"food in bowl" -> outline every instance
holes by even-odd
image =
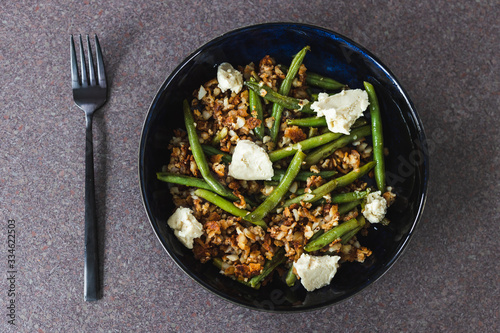
[[[169,145],[170,161],[157,175],[158,179],[167,182],[177,208],[167,222],[180,242],[193,251],[194,257],[201,262],[215,264],[221,273],[252,288],[258,288],[274,278],[282,278],[290,287],[299,281],[308,292],[328,285],[344,262],[362,262],[373,253],[356,238],[367,233],[371,223],[388,223],[385,215],[396,196],[385,183],[384,150],[381,119],[376,94],[372,85],[366,81],[363,89],[352,89],[332,79],[308,72],[306,65],[309,46],[297,52],[289,67],[278,64],[269,54],[256,63],[242,64],[237,70],[229,63],[220,63],[213,79],[200,85],[183,105],[186,130],[177,129]]]

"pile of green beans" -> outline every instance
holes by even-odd
[[[307,52],[311,49],[307,45],[295,55],[289,67],[279,65],[286,75],[277,91],[263,83],[254,71],[244,84],[248,89],[248,102],[250,115],[260,121],[253,131],[256,139],[264,143],[268,134],[275,145],[278,141],[283,109],[298,111],[291,116],[298,118],[285,120],[288,126],[309,127],[309,136],[303,140],[279,149],[271,150],[268,154],[270,161],[273,163],[289,158],[278,165],[282,166],[289,160],[287,170],[274,169],[274,175],[270,180],[262,183],[274,187],[269,195],[253,195],[244,198],[247,205],[244,210],[235,206],[241,197],[240,193],[231,191],[212,174],[206,156],[221,155],[219,160],[227,165],[232,162],[232,155],[217,148],[228,132],[228,126],[217,132],[210,144],[201,144],[198,135],[191,108],[187,100],[183,100],[183,111],[186,130],[191,151],[201,178],[166,172],[157,172],[157,179],[169,183],[197,188],[192,194],[218,207],[229,214],[241,218],[241,223],[248,227],[252,225],[259,226],[268,232],[268,222],[272,226],[270,215],[294,204],[304,205],[308,203],[316,205],[326,203],[338,206],[338,214],[346,219],[353,214],[359,205],[363,209],[367,195],[370,190],[349,192],[342,189],[369,173],[373,169],[377,188],[382,191],[386,189],[384,152],[381,111],[373,85],[367,82],[362,83],[369,97],[369,120],[363,117],[358,119],[351,128],[350,134],[333,133],[328,130],[325,117],[300,117],[304,115],[316,113],[310,107],[318,90],[306,90],[310,97],[303,100],[288,96],[295,78]],[[371,136],[373,144],[373,160],[346,174],[337,177],[337,170],[318,171],[308,167],[316,165],[332,155],[336,150],[344,147],[355,141]],[[319,229],[303,246],[304,252],[316,252],[336,241],[346,244],[367,224],[361,213],[355,218],[350,219],[328,230]],[[244,285],[258,289],[280,264],[288,268],[284,280],[288,286],[293,286],[298,279],[293,270],[293,264],[287,256],[284,248],[279,246],[271,260],[267,260],[261,272],[247,281],[234,279]],[[306,80],[307,86],[332,91],[349,88],[335,80],[307,71]],[[308,182],[312,176],[318,176],[326,180],[324,184],[306,193],[307,188],[297,188],[295,182]],[[271,105],[270,115],[274,120],[271,128],[265,128],[266,107],[263,103]],[[222,258],[213,258],[212,263],[221,270],[223,266]],[[290,190],[293,183],[295,188]]]

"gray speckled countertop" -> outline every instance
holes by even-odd
[[[150,1],[41,1],[4,1],[0,8],[0,235],[0,276],[0,332],[15,331],[7,322],[7,238],[8,220],[16,220],[16,330],[23,332],[79,332],[248,331],[433,332],[499,332],[500,271],[498,261],[500,209],[499,111],[499,1],[360,1],[355,4],[343,1]],[[293,21],[320,25],[350,37],[377,55],[395,74],[411,96],[424,123],[429,140],[431,181],[424,216],[406,252],[386,275],[363,292],[338,305],[303,314],[269,314],[240,308],[214,296],[186,276],[165,253],[154,235],[141,202],[137,173],[138,144],[144,118],[156,90],[174,67],[193,50],[218,35],[238,27],[269,21]],[[98,33],[103,48],[111,89],[107,104],[95,115],[94,133],[99,221],[104,221],[102,249],[104,297],[96,303],[83,302],[84,116],[72,101],[69,67],[69,34]]]

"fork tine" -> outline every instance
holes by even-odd
[[[102,51],[99,43],[97,35],[94,35],[95,39],[95,45],[96,51],[95,49],[96,54],[97,64],[97,70],[99,85],[102,87],[106,87],[106,78],[104,66],[103,59]]]
[[[89,35],[86,35],[87,44],[88,58],[89,74],[89,78],[90,86],[95,86],[96,82],[94,67],[93,59],[92,54],[90,42],[89,37]]]
[[[77,88],[80,86],[80,82],[78,74],[78,70],[74,42],[73,35],[70,35],[70,43],[71,63],[71,68],[72,84],[72,88]]]
[[[79,37],[80,50],[80,54],[81,74],[81,79],[82,87],[87,87],[88,85],[87,72],[86,68],[85,59],[83,48],[83,43],[81,35]]]

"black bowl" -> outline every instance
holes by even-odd
[[[291,23],[273,23],[247,27],[230,32],[206,44],[187,57],[163,83],[151,105],[145,121],[141,137],[139,159],[139,174],[142,195],[146,211],[154,231],[165,250],[184,272],[204,287],[221,297],[237,304],[261,310],[284,312],[309,310],[327,306],[348,298],[368,286],[384,274],[394,263],[406,246],[421,216],[425,201],[428,178],[428,158],[422,124],[408,96],[389,70],[367,50],[345,37],[325,29],[307,25]],[[387,216],[391,221],[390,226],[372,225],[368,236],[360,241],[374,252],[364,263],[347,263],[343,264],[329,286],[308,293],[298,282],[292,289],[277,278],[259,290],[253,290],[218,273],[218,269],[209,263],[203,264],[194,259],[192,252],[181,244],[165,222],[175,209],[167,185],[156,179],[156,174],[169,160],[168,143],[175,128],[184,128],[181,102],[203,83],[216,76],[216,66],[222,62],[228,62],[235,66],[258,61],[268,53],[281,63],[289,63],[295,53],[307,44],[312,48],[304,60],[308,70],[332,77],[354,88],[362,88],[365,80],[371,82],[376,89],[382,111],[385,144],[391,153],[386,160],[388,185],[393,187],[398,196],[397,202],[390,208]]]

